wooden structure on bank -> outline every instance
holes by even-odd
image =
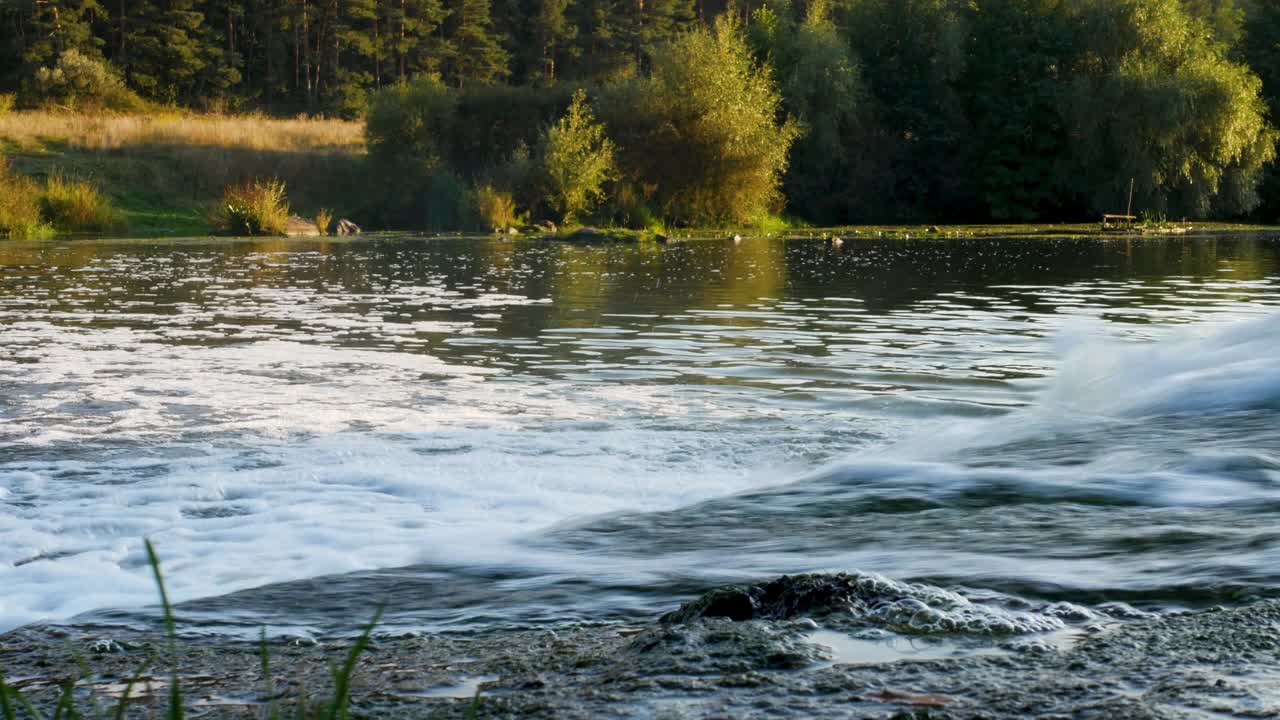
[[[1126,213],[1122,215],[1120,214],[1104,214],[1102,222],[1102,230],[1107,231],[1131,231],[1135,229],[1136,222],[1136,218],[1132,213],[1132,206],[1134,190],[1134,179],[1131,177]]]

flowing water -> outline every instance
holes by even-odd
[[[385,601],[389,627],[407,630],[466,630],[565,622],[648,618],[713,585],[808,570],[860,570],[952,590],[991,608],[1043,610],[1058,601],[1159,611],[1280,596],[1280,239],[1261,235],[1195,239],[822,241],[759,240],[589,246],[483,239],[382,238],[356,241],[88,241],[0,245],[0,631],[32,622],[139,623],[153,619],[155,596],[142,538],[155,542],[187,632],[240,635],[346,633]]]

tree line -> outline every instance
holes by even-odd
[[[380,211],[392,222],[434,203],[431,219],[456,211],[458,198],[508,195],[517,213],[564,217],[564,198],[546,190],[556,171],[554,153],[580,161],[607,146],[610,162],[596,171],[597,187],[569,189],[589,202],[574,212],[626,224],[743,222],[782,212],[819,224],[892,221],[1075,220],[1122,208],[1132,178],[1138,207],[1155,216],[1277,219],[1280,214],[1280,174],[1274,168],[1276,133],[1271,123],[1280,109],[1280,4],[1266,0],[227,0],[0,0],[0,87],[36,99],[65,60],[104,63],[124,87],[149,101],[193,107],[368,117],[371,159],[398,180]],[[548,132],[558,126],[562,148],[548,147]]]

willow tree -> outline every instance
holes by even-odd
[[[849,222],[847,193],[843,192],[850,164],[849,146],[856,140],[849,137],[864,93],[859,71],[847,41],[827,17],[825,3],[820,0],[811,0],[803,18],[797,18],[789,0],[773,0],[754,11],[749,34],[750,42],[758,57],[772,68],[781,90],[784,110],[795,119],[804,132],[793,147],[783,185],[790,210],[810,220],[827,223]]]
[[[1263,168],[1274,158],[1276,134],[1268,123],[1260,79],[1246,66],[1231,61],[1203,23],[1187,14],[1178,0],[1092,0],[1086,12],[1086,37],[1093,41],[1064,97],[1064,115],[1072,142],[1064,184],[1079,191],[1097,212],[1121,207],[1131,178],[1135,180],[1138,207],[1151,212],[1200,217],[1213,213],[1236,214],[1251,211],[1259,202],[1256,190]]]
[[[788,162],[788,151],[800,132],[794,120],[782,121],[782,98],[769,67],[755,62],[739,23],[727,15],[718,19],[713,28],[693,30],[673,41],[654,56],[652,74],[613,94],[602,113],[618,143],[623,170],[646,194],[666,220],[680,224],[749,223],[781,209],[784,199],[778,188]]]

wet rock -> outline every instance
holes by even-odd
[[[358,235],[362,233],[362,229],[355,223],[347,219],[341,219],[334,225],[332,234],[339,236],[347,236]]]
[[[733,586],[716,589],[662,617],[662,623],[681,623],[703,618],[724,618],[736,621],[757,620],[787,620],[802,617],[820,618],[828,625],[845,629],[873,625],[887,626],[898,631],[916,634],[947,634],[1007,635],[1054,631],[1066,626],[1058,617],[1041,613],[1012,611],[976,604],[958,594],[930,586],[900,583],[872,574],[842,574],[786,575],[761,585]]]
[[[285,231],[285,235],[289,237],[317,237],[321,235],[320,231],[315,222],[298,216],[291,216],[286,220]]]
[[[607,238],[607,234],[597,228],[586,227],[575,230],[562,238],[572,242],[586,242],[601,241]]]

